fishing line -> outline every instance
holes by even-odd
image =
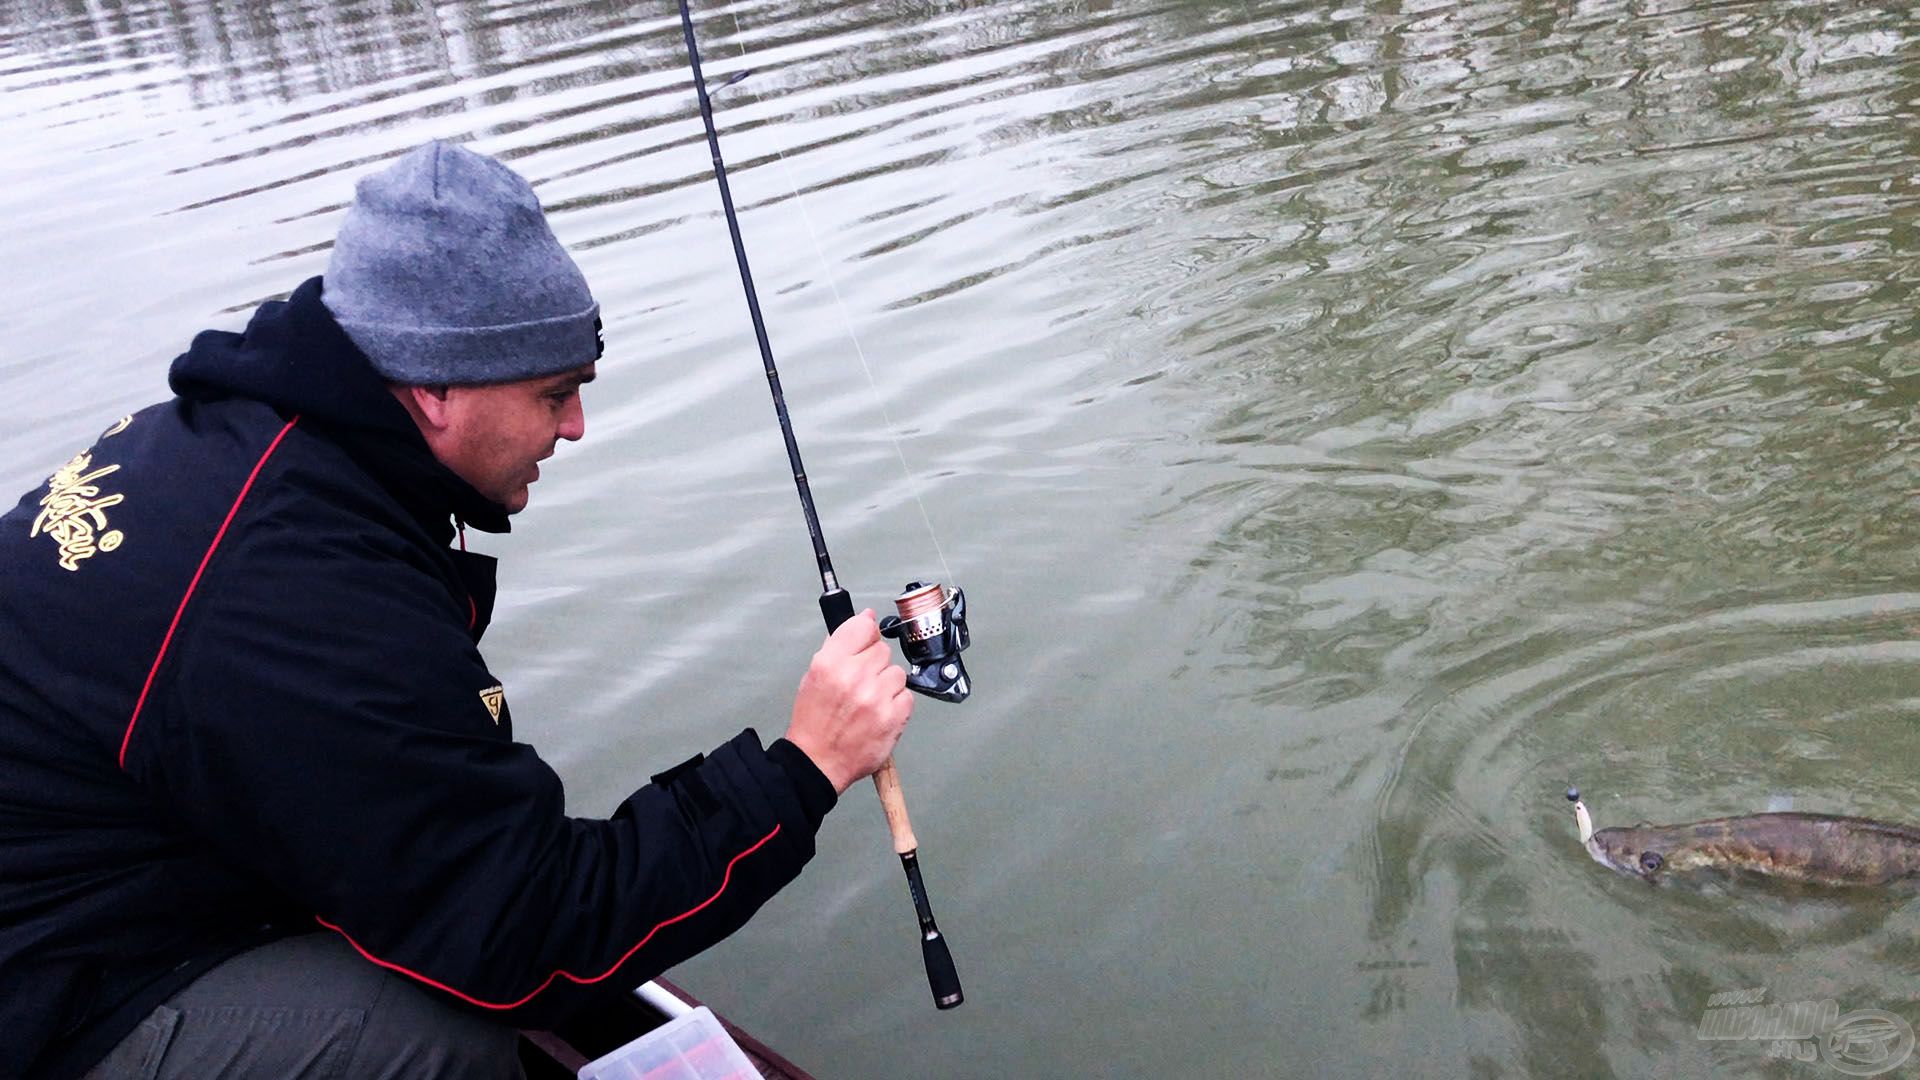
[[[780,145],[776,141],[772,147],[821,269],[846,335],[852,346],[883,419],[885,430],[908,483],[908,487],[934,548],[946,582],[956,580],[946,560],[928,511],[920,494],[920,485],[905,455],[901,438],[858,335],[848,307],[839,288],[829,259],[821,242],[792,167]],[[745,64],[748,59],[743,42],[744,32],[737,14],[737,4],[730,2],[725,11],[735,27],[735,43],[739,61]],[[720,85],[724,88],[743,83],[754,71],[747,69],[733,75]],[[767,107],[767,99],[751,86],[746,86],[758,106]]]

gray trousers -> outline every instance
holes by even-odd
[[[218,966],[158,1007],[84,1079],[91,1080],[214,1080],[218,1078],[271,1078],[275,1080],[439,1080],[456,1077],[477,1080],[524,1080],[513,1029],[453,1007],[404,978],[364,961],[335,933],[316,933],[283,940],[244,953]]]

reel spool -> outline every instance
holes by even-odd
[[[878,625],[882,636],[898,639],[909,665],[907,686],[918,693],[955,703],[966,700],[972,690],[960,653],[970,645],[963,589],[915,581],[908,583],[895,601],[898,614],[885,616]]]

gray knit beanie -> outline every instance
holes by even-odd
[[[337,235],[323,282],[322,302],[379,373],[394,382],[416,385],[500,383],[556,373],[594,362],[600,353],[598,308],[579,269],[554,236],[530,184],[503,163],[465,148],[435,141],[412,150],[388,168],[358,181],[355,200]]]

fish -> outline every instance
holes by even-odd
[[[1828,886],[1883,886],[1920,877],[1920,828],[1857,817],[1797,812],[1769,812],[1669,825],[1642,825],[1595,830],[1589,813],[1576,788],[1567,789],[1582,844],[1595,862],[1655,885],[1667,876],[1701,870],[1745,871],[1787,881]]]

